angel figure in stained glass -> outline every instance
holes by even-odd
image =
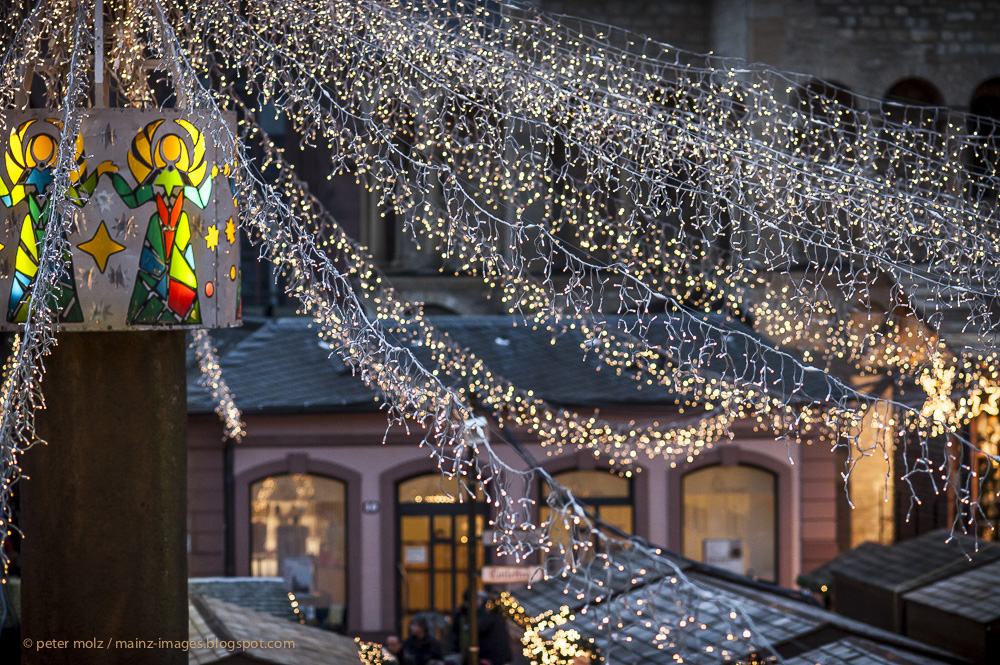
[[[47,224],[51,213],[49,202],[62,123],[54,118],[27,120],[11,130],[7,142],[0,180],[0,203],[17,215],[22,211],[15,262],[15,271],[8,306],[7,321],[23,323],[27,320]],[[69,174],[70,185],[67,199],[76,206],[83,207],[92,195],[101,176],[117,169],[111,161],[101,162],[95,170],[88,172],[82,137],[78,133],[74,145],[74,167]],[[75,283],[72,257],[68,250],[64,255],[65,268],[52,292],[50,304],[60,322],[82,322],[83,316]]]
[[[128,207],[137,208],[154,199],[157,209],[148,223],[127,318],[128,324],[201,324],[195,261],[191,233],[191,222],[185,209],[185,200],[204,210],[211,197],[213,180],[219,169],[207,165],[205,140],[200,131],[184,119],[167,120],[159,119],[145,125],[133,139],[128,155],[128,167],[137,185],[133,188],[119,173],[112,176],[113,187]]]

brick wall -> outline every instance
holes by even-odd
[[[1000,75],[1000,4],[983,0],[821,0],[804,1],[789,0],[781,2],[758,2],[754,5],[779,6],[786,11],[786,46],[779,67],[814,74],[839,81],[861,94],[880,97],[899,79],[916,77],[929,80],[943,93],[945,105],[965,109],[976,87],[987,79]]]
[[[683,48],[703,53],[709,50],[709,34],[711,3],[707,1],[637,0],[536,0],[533,4],[545,11],[557,14],[562,14],[608,24],[656,39]]]

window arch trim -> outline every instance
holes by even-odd
[[[382,471],[379,477],[379,495],[381,506],[381,525],[391,525],[394,535],[400,514],[397,508],[397,484],[403,481],[422,475],[442,472],[431,457],[418,459],[413,459],[402,462]],[[387,540],[381,535],[381,570],[390,572],[392,581],[389,587],[383,589],[381,624],[386,627],[395,626],[398,607],[398,602],[395,578],[396,574],[396,549],[398,545],[398,539],[396,535]]]
[[[801,524],[793,524],[792,519],[796,515],[793,492],[793,470],[779,461],[766,455],[741,448],[737,445],[729,444],[701,453],[690,463],[678,464],[676,468],[668,470],[668,547],[675,551],[681,551],[683,536],[683,477],[689,473],[709,466],[735,466],[742,465],[755,467],[773,474],[776,479],[776,534],[777,538],[776,561],[778,584],[792,589],[794,572],[797,567],[795,543],[801,532]]]
[[[251,488],[254,483],[274,475],[306,474],[328,478],[343,483],[345,487],[345,514],[346,552],[345,571],[347,587],[346,631],[355,633],[361,629],[362,605],[364,601],[361,582],[361,534],[359,517],[361,513],[361,476],[353,470],[333,463],[315,459],[303,454],[289,454],[283,459],[254,466],[235,476],[233,490],[235,494],[235,558],[237,575],[249,576],[251,571]]]

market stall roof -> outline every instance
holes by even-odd
[[[934,608],[940,612],[957,615],[978,623],[993,623],[1000,619],[1000,594],[997,589],[1000,582],[1000,560],[995,560],[989,563],[957,573],[928,585],[903,594],[906,601],[920,604]]]
[[[188,579],[188,595],[210,597],[276,617],[294,621],[298,618],[291,603],[284,578],[276,577],[203,577]]]
[[[833,589],[835,576],[839,575],[875,587],[896,593],[900,593],[970,570],[970,564],[977,566],[1000,559],[1000,544],[983,541],[961,534],[952,535],[949,529],[939,529],[890,545],[866,542],[841,554],[814,570],[799,576],[798,584],[815,591],[824,593]]]
[[[552,638],[557,631],[574,630],[599,649],[603,662],[609,665],[667,662],[673,653],[681,654],[688,665],[717,665],[723,661],[722,649],[727,649],[726,660],[744,662],[767,657],[773,652],[793,665],[889,665],[903,662],[915,665],[953,665],[967,662],[959,656],[833,613],[797,598],[795,593],[707,567],[667,553],[655,555],[625,551],[594,561],[575,572],[510,592],[527,617],[537,617],[554,608],[564,608],[567,622],[541,631],[544,638]],[[750,640],[731,639],[734,626],[731,611],[739,612],[739,625],[754,626],[753,636]],[[660,632],[663,620],[671,624],[669,637]],[[711,651],[698,647],[715,644]]]
[[[189,665],[241,665],[255,663],[278,665],[360,665],[361,661],[357,644],[352,639],[339,634],[275,617],[214,598],[194,595],[189,597],[189,642],[188,659]]]

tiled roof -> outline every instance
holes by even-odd
[[[379,407],[374,400],[375,394],[364,385],[328,347],[322,343],[307,318],[282,318],[268,321],[220,354],[220,362],[225,380],[231,389],[240,408],[246,412],[280,412],[329,411],[347,408],[373,410]],[[195,366],[188,373],[188,406],[191,413],[211,412],[214,407],[209,393],[197,383],[198,371]]]
[[[494,374],[555,404],[586,406],[621,405],[673,405],[678,395],[661,385],[645,385],[618,374],[591,353],[587,356],[585,340],[578,328],[567,321],[558,335],[525,323],[520,316],[434,316],[429,319],[461,347],[470,349]],[[246,412],[292,412],[378,409],[377,395],[366,387],[317,335],[309,319],[289,317],[248,323],[248,332],[224,331],[212,332],[217,341],[223,373],[239,407]],[[795,401],[820,401],[840,394],[822,372],[800,371],[785,350],[779,350],[738,321],[718,316],[659,316],[651,319],[647,339],[663,348],[679,348],[680,357],[671,359],[682,366],[697,361],[717,376],[750,378]],[[190,413],[210,413],[214,406],[207,391],[197,384],[198,372],[195,363],[189,363],[188,400]],[[608,334],[625,345],[635,320],[627,317],[607,317]],[[419,359],[427,358],[421,347],[411,349]]]
[[[670,662],[675,650],[690,665],[718,665],[724,658],[719,648],[730,649],[724,657],[737,663],[754,652],[765,657],[773,649],[785,662],[799,665],[887,665],[891,664],[938,665],[967,662],[957,656],[903,637],[833,613],[812,604],[793,599],[787,590],[773,590],[736,575],[722,576],[674,556],[664,555],[663,559],[626,553],[612,558],[630,572],[623,574],[615,565],[605,566],[603,561],[589,565],[589,577],[577,573],[511,592],[529,616],[538,616],[543,610],[566,606],[572,613],[568,622],[558,626],[558,630],[575,629],[585,639],[593,639],[607,665],[626,665]],[[745,622],[754,627],[752,643],[728,641],[727,634],[734,629],[729,614],[737,608]],[[669,639],[657,638],[660,620],[673,620]],[[716,645],[712,653],[693,647],[699,644]],[[542,634],[548,638],[557,629],[552,627]],[[698,621],[680,621],[694,615]],[[687,583],[673,583],[683,577]],[[654,622],[645,617],[660,617]],[[634,610],[642,609],[642,618]]]
[[[865,559],[874,552],[881,552],[886,546],[872,542],[864,542],[853,548],[846,551],[815,569],[807,573],[801,573],[796,581],[798,585],[818,593],[828,591],[833,586],[834,571],[848,567],[854,559]]]
[[[908,602],[915,602],[932,607],[943,613],[959,615],[977,623],[988,624],[1000,620],[1000,559],[952,576],[916,590],[904,594],[904,599]]]
[[[657,559],[632,550],[615,554],[615,563],[622,566],[624,571],[615,566],[607,566],[603,558],[581,567],[580,574],[572,578],[556,577],[532,583],[529,592],[516,596],[529,616],[537,616],[546,610],[566,605],[574,608],[583,606],[585,600],[599,596],[618,595],[630,589],[657,582],[669,575],[690,568],[691,563],[681,558],[665,554]],[[585,582],[589,580],[600,580],[600,585]]]
[[[250,661],[280,665],[361,665],[357,644],[350,638],[324,630],[287,621],[213,598],[192,595],[189,605],[189,639],[196,643],[189,651],[189,664],[206,665],[225,662],[241,653]]]
[[[957,535],[949,541],[950,531],[942,528],[889,546],[865,543],[836,557],[819,568],[800,577],[800,583],[816,590],[822,585],[832,588],[834,576],[838,575],[889,591],[901,592],[919,585],[924,585],[962,572],[969,568],[970,559],[976,566],[1000,559],[1000,545],[988,542],[977,543],[972,537]]]
[[[848,637],[825,644],[784,661],[785,665],[939,665],[941,661],[936,659],[857,637]]]
[[[271,577],[212,577],[210,578],[189,578],[188,583],[188,593],[193,596],[206,596],[222,600],[246,608],[265,613],[272,616],[293,621],[297,619],[286,590],[284,578]]]
[[[188,651],[189,665],[200,665],[218,662],[229,655],[228,651],[219,644],[219,638],[208,625],[205,618],[198,610],[193,600],[189,599],[188,607],[189,627],[188,638],[191,644]]]

